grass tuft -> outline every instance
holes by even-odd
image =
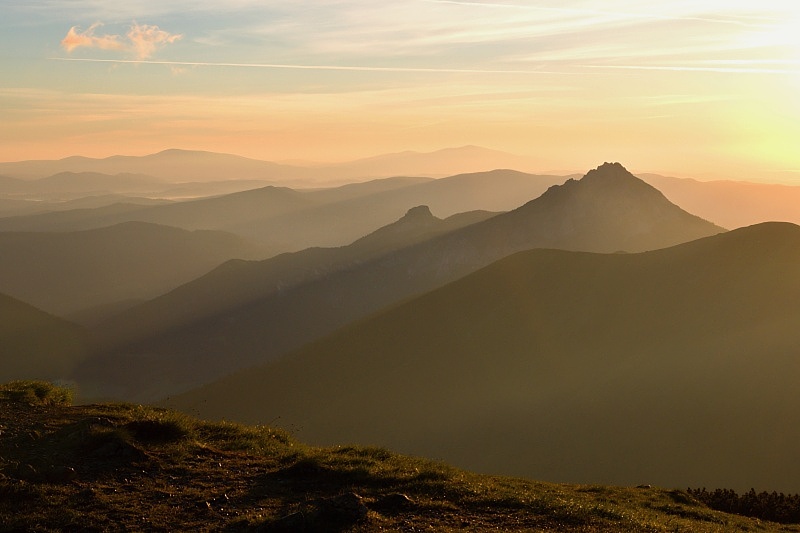
[[[17,402],[22,402],[34,405],[57,406],[67,406],[72,404],[74,392],[72,389],[66,387],[58,386],[52,383],[43,381],[15,381],[0,385],[0,398]]]

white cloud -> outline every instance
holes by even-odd
[[[183,37],[181,34],[171,34],[154,25],[141,25],[134,23],[126,35],[136,53],[137,59],[145,59],[151,57],[157,49],[167,44],[171,44],[179,40]]]
[[[67,34],[61,42],[62,47],[68,52],[72,53],[75,49],[84,47],[105,50],[113,50],[126,51],[133,54],[137,59],[142,60],[149,58],[160,48],[166,45],[171,44],[181,39],[183,35],[169,33],[154,25],[140,24],[134,22],[130,27],[124,39],[118,35],[109,34],[101,35],[95,35],[95,30],[103,24],[99,22],[91,25],[86,31],[81,32],[77,26],[71,27]]]
[[[123,50],[125,46],[120,40],[120,35],[106,35],[98,36],[94,35],[94,30],[100,26],[100,23],[94,23],[86,31],[80,32],[79,27],[75,26],[71,27],[67,34],[61,42],[62,47],[69,52],[81,47],[96,48],[106,50]]]

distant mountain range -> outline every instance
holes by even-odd
[[[732,229],[769,221],[783,221],[800,224],[800,186],[734,181],[712,181],[704,182],[686,178],[673,178],[650,174],[641,174],[640,178],[659,189],[673,202],[687,210],[724,227]]]
[[[33,180],[26,180],[0,177],[0,198],[7,200],[27,201],[38,205],[41,211],[45,211],[44,207],[52,206],[59,208],[59,204],[95,197],[118,196],[120,201],[125,201],[129,197],[145,197],[154,202],[160,200],[178,200],[221,195],[259,188],[271,185],[267,180],[228,179],[223,181],[189,182],[175,183],[143,174],[120,173],[115,175],[92,172],[61,172],[47,177]],[[20,214],[24,214],[25,210],[20,210]]]
[[[513,209],[545,191],[551,185],[563,182],[564,178],[557,176],[541,176],[501,170],[483,173],[463,174],[442,179],[397,177],[317,190],[298,190],[272,186],[209,198],[151,206],[134,205],[125,203],[98,208],[51,212],[0,219],[0,231],[60,231],[93,229],[131,221],[137,221],[168,225],[191,230],[206,229],[229,231],[259,243],[272,255],[282,252],[300,250],[313,246],[343,246],[397,219],[411,207],[424,204],[443,216],[477,209],[496,211]]]
[[[172,400],[168,404],[208,417],[282,425],[315,444],[372,444],[451,461],[468,469],[564,481],[628,485],[756,487],[795,492],[800,490],[800,464],[794,459],[800,441],[797,350],[800,338],[800,226],[770,222],[671,247],[637,254],[604,254],[538,249],[512,255],[460,280],[356,322],[269,365],[249,369]]]
[[[330,260],[324,268],[318,263],[321,252],[311,251],[258,263],[229,263],[200,279],[101,325],[98,332],[107,350],[83,366],[80,375],[83,382],[112,388],[111,393],[143,401],[144,383],[153,384],[160,378],[163,393],[202,382],[247,365],[275,358],[395,302],[431,290],[518,251],[542,247],[603,252],[633,252],[664,247],[725,231],[670,204],[660,192],[630,174],[620,164],[606,164],[588,173],[583,179],[551,187],[540,197],[516,209],[404,247],[386,246],[383,255],[372,257],[361,255],[354,261]],[[121,366],[137,362],[136,366],[115,381],[108,376]],[[400,225],[408,225],[418,218],[433,218],[429,213],[420,211],[414,217],[407,215]],[[351,254],[365,243],[363,239],[335,254]],[[375,242],[392,233],[387,228],[365,242]]]
[[[196,182],[232,179],[263,180],[286,186],[316,186],[402,175],[441,177],[465,172],[486,171],[499,168],[514,168],[526,170],[533,166],[528,158],[475,146],[466,146],[424,153],[410,151],[367,158],[346,163],[297,166],[257,160],[228,154],[172,149],[145,156],[116,156],[100,159],[81,157],[69,157],[64,159],[0,163],[0,175],[28,180],[47,177],[61,172],[116,174],[125,173],[143,174],[175,182]]]
[[[24,210],[25,204],[9,205],[8,200],[35,200],[41,205],[92,196],[123,195],[175,200],[224,195],[271,185],[296,189],[318,188],[390,177],[407,176],[431,178],[504,169],[529,170],[536,167],[531,159],[474,146],[466,146],[425,153],[407,151],[336,164],[321,164],[306,162],[279,163],[255,160],[227,154],[173,149],[145,156],[115,156],[103,159],[72,157],[54,161],[26,161],[0,164],[0,217],[45,210]],[[703,181],[667,177],[654,174],[640,174],[641,178],[662,191],[674,203],[703,218],[730,229],[773,220],[800,223],[800,186],[734,181]],[[447,211],[425,199],[418,199],[392,212],[391,216],[338,243],[332,243],[336,230],[313,245],[341,245],[394,220],[413,205],[429,204],[433,211],[443,216],[472,209],[509,210],[522,204],[501,207],[473,205]],[[215,226],[203,228],[242,231],[247,226],[255,238],[266,242],[265,232],[245,223],[236,227]],[[269,220],[280,226],[280,231],[294,227],[295,220]],[[570,176],[560,176],[550,184],[561,183]]]

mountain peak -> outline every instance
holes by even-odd
[[[401,220],[408,221],[417,221],[427,219],[432,219],[436,218],[430,210],[429,206],[425,205],[421,205],[412,208],[408,210]]]
[[[630,178],[638,179],[621,164],[618,162],[606,162],[587,173],[582,180],[588,179],[590,181],[597,179],[607,180],[611,179]]]
[[[621,164],[617,162],[607,162],[591,170],[582,178],[575,183],[588,194],[596,194],[602,191],[611,194],[633,195],[632,198],[649,198],[653,201],[662,202],[668,202],[662,193],[630,172]]]

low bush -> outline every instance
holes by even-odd
[[[709,507],[716,510],[785,524],[795,524],[800,523],[800,494],[788,494],[773,492],[764,492],[758,493],[753,489],[741,495],[730,489],[716,489],[709,492],[706,488],[696,489],[689,488],[687,492]]]

